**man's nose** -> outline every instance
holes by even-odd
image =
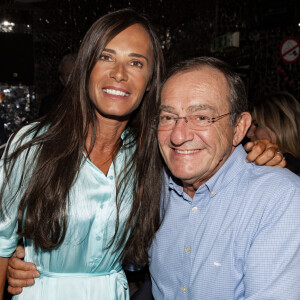
[[[175,124],[170,137],[172,144],[176,145],[180,145],[188,141],[189,141],[193,140],[194,134],[193,135],[193,130],[189,128],[188,124],[186,119],[178,119]]]
[[[117,82],[126,81],[128,80],[128,76],[126,66],[125,66],[121,63],[116,63],[110,72],[110,77],[115,79]]]

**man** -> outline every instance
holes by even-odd
[[[165,194],[162,198],[162,214],[165,216],[149,251],[153,295],[155,299],[183,300],[188,299],[198,300],[237,299],[265,300],[269,299],[300,300],[300,178],[285,169],[262,167],[246,163],[246,153],[240,143],[244,137],[251,123],[251,117],[247,110],[246,96],[243,84],[238,75],[232,72],[228,65],[216,59],[203,57],[183,62],[173,69],[162,90],[161,101],[161,110],[158,126],[158,139],[160,151],[168,168],[165,178]]]
[[[188,227],[185,228],[186,232],[181,230],[189,223],[189,218],[180,220],[172,220],[169,215],[173,213],[173,204],[177,205],[179,201],[188,204],[188,210],[194,213],[191,217],[197,217],[196,212],[201,210],[201,205],[190,206],[193,201],[198,183],[193,187],[193,179],[200,175],[204,177],[216,172],[230,155],[234,147],[238,144],[245,134],[244,132],[251,121],[248,113],[244,113],[244,107],[242,107],[242,116],[241,126],[229,126],[229,118],[234,117],[225,110],[230,108],[225,95],[221,95],[218,91],[219,86],[213,87],[214,82],[210,82],[212,95],[211,103],[197,103],[201,98],[206,99],[203,88],[200,84],[202,80],[200,68],[192,68],[192,70],[187,70],[186,74],[192,74],[196,78],[184,78],[183,84],[177,81],[173,87],[173,76],[167,81],[162,92],[162,112],[160,116],[161,121],[158,126],[158,136],[162,155],[170,169],[179,180],[174,177],[165,176],[167,180],[174,180],[173,184],[178,183],[178,188],[182,190],[183,185],[185,193],[181,193],[182,199],[172,190],[165,195],[166,200],[170,200],[166,209],[165,218],[151,249],[150,254],[153,285],[153,292],[156,299],[197,299],[207,299],[203,297],[198,297],[198,294],[191,294],[188,285],[182,285],[180,279],[184,275],[187,279],[191,277],[192,268],[185,270],[185,264],[180,265],[176,255],[182,255],[182,247],[174,247],[185,235],[192,239],[195,238],[187,233]],[[9,283],[10,283],[9,291],[14,294],[22,292],[20,287],[34,284],[34,277],[40,276],[33,264],[22,262],[16,258],[11,258],[8,271],[10,275]],[[254,160],[258,163],[277,164],[285,166],[280,153],[274,153],[274,145],[261,142],[255,145],[252,152],[247,156],[248,160]],[[226,115],[210,120],[212,124],[205,129],[201,127],[200,132],[198,125],[208,120],[202,117],[194,118],[193,124],[197,127],[190,127],[190,118],[181,118],[187,115],[194,115],[211,116],[217,109]],[[228,85],[221,72],[214,70],[212,74],[205,72],[204,78],[213,80],[216,76],[216,83],[220,82],[218,76],[222,78],[222,86],[225,91]],[[188,253],[194,255],[194,250],[191,245],[185,246],[183,254]],[[216,127],[217,137],[208,135],[213,128],[218,125],[222,127]],[[229,147],[235,131],[237,131],[235,141],[236,145]],[[14,256],[24,257],[24,251],[20,248]],[[170,140],[168,136],[172,135],[178,133],[174,140]],[[197,255],[202,256],[201,249],[199,247]],[[177,76],[185,75],[182,70]],[[184,171],[184,179],[181,175],[180,170]],[[264,151],[264,147],[268,148],[264,153],[257,156]],[[186,105],[188,114],[183,110]],[[188,133],[184,142],[185,131]],[[193,134],[194,130],[196,135],[194,141]],[[164,253],[156,253],[162,249]],[[212,99],[218,102],[216,106]],[[221,299],[231,299],[222,296]],[[205,135],[202,142],[201,135]],[[138,298],[145,299],[145,295]],[[250,143],[249,149],[254,146]],[[167,242],[170,237],[172,242]],[[205,67],[209,70],[213,67]],[[189,88],[183,88],[189,84]],[[209,85],[205,82],[204,87]],[[170,183],[166,182],[167,188]],[[246,155],[242,161],[245,162]],[[188,102],[189,97],[192,103]],[[174,234],[174,238],[169,236]],[[221,124],[217,123],[222,120]]]

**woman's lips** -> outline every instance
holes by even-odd
[[[127,91],[122,89],[110,87],[106,87],[101,89],[105,92],[104,93],[115,96],[128,97],[130,93]]]

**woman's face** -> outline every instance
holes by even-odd
[[[133,111],[139,106],[145,92],[150,89],[150,81],[152,76],[153,64],[153,54],[149,35],[145,29],[139,24],[134,24],[121,32],[110,41],[105,47],[98,61],[92,70],[89,80],[89,95],[91,100],[95,106],[97,114],[110,118],[121,117],[128,118]]]
[[[277,139],[275,134],[271,129],[267,127],[267,131],[263,128],[259,126],[259,125],[254,118],[252,121],[252,123],[247,133],[247,137],[253,142],[256,140],[264,139],[268,139],[269,140],[273,143],[277,143]]]

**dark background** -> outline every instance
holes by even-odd
[[[194,0],[174,1],[166,0],[116,0],[99,1],[95,0],[22,0],[14,1],[2,0],[0,7],[0,22],[4,19],[15,22],[15,33],[0,33],[0,60],[1,70],[0,83],[21,83],[34,86],[38,100],[55,90],[58,84],[57,66],[61,57],[65,54],[71,52],[76,52],[85,33],[92,23],[105,13],[126,7],[132,7],[148,16],[157,29],[168,65],[180,60],[195,56],[208,55],[218,57],[234,65],[244,78],[250,99],[257,98],[263,93],[273,90],[285,90],[291,92],[296,98],[300,98],[299,70],[300,66],[299,61],[292,64],[285,63],[280,56],[280,46],[283,40],[288,37],[294,37],[299,41],[300,25],[300,0],[244,0],[240,1],[234,0]],[[240,32],[240,48],[229,48],[212,53],[210,49],[214,38],[235,30]],[[18,77],[13,77],[12,73],[17,73]]]
[[[76,52],[85,33],[94,21],[105,13],[126,7],[133,7],[138,11],[147,15],[155,26],[159,35],[168,66],[179,60],[205,55],[218,57],[233,65],[242,76],[246,85],[250,101],[257,99],[263,94],[275,90],[282,90],[290,92],[299,100],[300,96],[300,60],[290,64],[283,61],[280,56],[280,45],[287,37],[293,37],[300,41],[300,0],[174,0],[108,0],[104,1],[88,0],[0,0],[0,25],[5,20],[16,23],[12,32],[7,32],[0,26],[0,86],[27,86],[34,91],[33,105],[38,105],[41,99],[59,88],[58,73],[57,69],[59,62],[63,55],[72,52]],[[230,32],[240,31],[240,48],[226,48],[216,52],[211,52],[211,46],[215,38]],[[27,114],[22,114],[19,103],[7,109],[2,100],[3,117],[8,122],[8,113],[12,116],[21,115],[21,121],[12,121],[11,131],[20,126],[27,120],[34,118],[38,108],[27,109]]]

